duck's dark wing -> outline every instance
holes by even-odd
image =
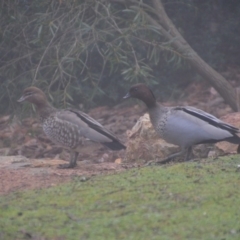
[[[239,133],[239,129],[231,125],[224,122],[212,115],[199,109],[197,109],[193,107],[176,107],[175,110],[178,110],[183,111],[210,124],[214,126],[228,131],[233,134],[235,134]]]
[[[69,109],[67,110],[73,113],[85,123],[89,126],[88,127],[97,132],[110,139],[112,141],[106,142],[100,142],[113,150],[118,150],[125,149],[126,147],[125,145],[121,143],[119,139],[111,132],[104,127],[98,122],[94,119],[85,113],[79,110],[71,109]],[[93,137],[91,140],[95,141],[94,140]],[[94,133],[93,135],[94,137]]]

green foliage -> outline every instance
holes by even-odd
[[[143,82],[152,85],[157,85],[162,95],[172,93],[172,89],[175,85],[180,83],[179,76],[183,79],[194,75],[189,69],[181,55],[171,47],[171,42],[166,42],[162,35],[160,30],[147,21],[146,13],[156,18],[151,1],[122,2],[105,0],[16,0],[11,1],[3,0],[0,4],[0,109],[0,113],[15,109],[17,100],[26,86],[35,85],[43,89],[55,104],[63,106],[70,104],[76,105],[82,103],[87,107],[102,104],[116,104],[132,83]],[[225,62],[235,63],[239,62],[238,46],[240,34],[237,34],[240,28],[238,18],[240,11],[240,3],[233,4],[233,0],[212,2],[195,0],[164,0],[163,2],[168,14],[183,35],[194,49],[207,61],[214,66],[219,66]],[[218,27],[213,30],[213,24]]]
[[[240,173],[236,170],[240,159],[236,157],[227,157],[215,160],[209,159],[194,163],[183,163],[166,166],[151,167],[130,170],[123,173],[105,176],[93,177],[86,181],[81,180],[85,178],[76,177],[71,183],[47,189],[24,192],[20,192],[6,196],[0,197],[0,210],[1,214],[0,223],[0,238],[5,239],[25,239],[29,238],[38,239],[116,239],[170,239],[174,240],[197,239],[228,239],[236,240],[240,238],[240,214],[239,210],[240,198]]]
[[[129,8],[119,4],[111,4],[107,1],[94,0],[76,1],[37,1],[3,1],[0,16],[0,22],[1,30],[0,34],[1,42],[0,46],[1,56],[0,68],[1,72],[0,92],[1,100],[5,104],[0,109],[4,111],[15,106],[16,99],[20,96],[23,89],[31,85],[35,85],[43,89],[57,105],[65,105],[69,103],[83,103],[88,106],[101,102],[117,101],[127,90],[130,85],[139,81],[151,84],[156,83],[158,78],[152,68],[162,62],[162,56],[170,62],[176,59],[182,59],[171,48],[169,43],[164,42],[158,29],[148,23],[141,8]]]

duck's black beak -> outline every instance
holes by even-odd
[[[16,101],[19,102],[20,102],[20,103],[24,101],[25,101],[26,97],[24,95],[18,100]]]
[[[129,92],[122,98],[125,99],[132,97],[131,96]]]

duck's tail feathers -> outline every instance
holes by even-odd
[[[101,143],[106,146],[112,150],[117,150],[126,149],[126,146],[121,143],[122,142],[116,141],[111,141],[113,142],[109,142]]]

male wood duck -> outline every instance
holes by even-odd
[[[177,145],[181,147],[181,151],[171,155],[165,159],[158,162],[162,163],[166,163],[170,161],[174,158],[182,155],[186,152],[185,160],[189,160],[193,145],[208,143],[214,143],[222,141],[225,141],[236,144],[240,144],[239,129],[224,122],[212,115],[194,107],[165,107],[158,103],[152,91],[144,84],[140,83],[132,86],[124,98],[136,98],[144,102],[147,106],[151,122],[155,130],[161,138],[170,143]]]

